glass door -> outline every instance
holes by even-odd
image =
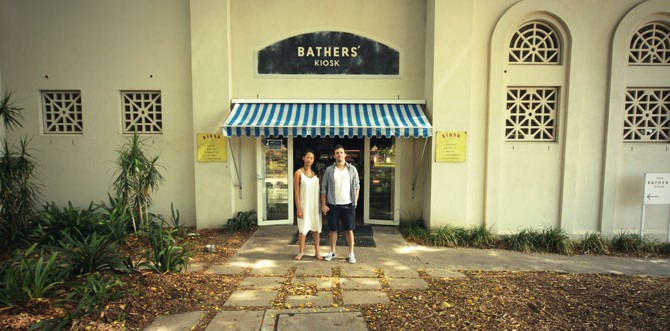
[[[292,171],[290,174],[288,169],[293,169],[293,161],[289,154],[292,149],[292,140],[286,138],[276,137],[262,137],[258,139],[259,146],[257,148],[257,176],[258,222],[260,226],[268,225],[289,224],[293,224],[293,193]]]
[[[365,189],[366,205],[369,207],[365,209],[365,217],[366,223],[374,224],[393,225],[399,225],[399,210],[398,206],[399,202],[398,187],[396,177],[396,170],[397,150],[394,138],[379,138],[373,137],[366,140],[367,161],[365,161],[367,178]]]

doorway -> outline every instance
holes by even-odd
[[[321,178],[326,167],[330,166],[334,162],[333,155],[333,148],[337,145],[341,145],[345,148],[347,162],[356,167],[358,172],[361,186],[356,211],[356,223],[361,226],[364,222],[365,196],[364,197],[365,173],[364,154],[365,146],[363,138],[333,137],[293,137],[293,173],[301,167],[303,163],[301,158],[302,154],[305,150],[310,149],[315,152],[315,160],[313,168]]]

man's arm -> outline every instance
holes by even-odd
[[[321,210],[324,215],[329,211],[329,209],[327,205],[327,191],[329,187],[328,184],[328,175],[329,177],[328,171],[328,167],[324,172],[323,178],[322,178],[320,199],[321,201]]]

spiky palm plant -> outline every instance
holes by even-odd
[[[23,108],[16,105],[12,98],[12,91],[6,90],[0,97],[0,116],[6,129],[13,129],[16,127],[22,127],[22,122],[23,118],[21,112]]]
[[[34,174],[37,164],[30,153],[28,138],[21,138],[17,147],[10,144],[4,136],[0,141],[0,232],[5,237],[3,243],[8,244],[27,234],[30,221],[34,215],[35,207],[39,198],[39,190],[34,181]],[[12,92],[6,90],[0,97],[0,116],[5,128],[11,130],[18,127],[22,127],[22,117],[21,112],[23,108],[16,105],[12,98]]]
[[[148,217],[151,201],[151,195],[165,179],[158,169],[158,156],[152,157],[147,156],[143,150],[145,143],[135,132],[122,147],[118,151],[116,178],[113,183],[113,187],[118,197],[124,199],[127,203],[132,220],[133,228],[136,233],[139,224],[141,226]]]

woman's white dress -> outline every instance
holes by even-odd
[[[297,218],[298,230],[300,233],[305,234],[310,231],[317,232],[321,232],[322,222],[321,213],[319,208],[320,192],[320,185],[318,176],[308,177],[301,170],[300,189],[300,203],[303,213],[303,218]]]

